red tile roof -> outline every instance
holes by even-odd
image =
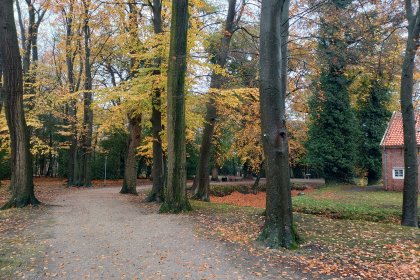
[[[386,147],[402,147],[404,143],[403,135],[403,131],[402,114],[399,112],[394,112],[389,123],[386,131],[381,142],[381,146]],[[418,145],[420,145],[420,135],[419,131],[420,127],[420,112],[416,110],[415,114],[416,122],[416,136]]]

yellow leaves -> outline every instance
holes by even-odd
[[[253,170],[258,171],[262,158],[262,148],[260,138],[260,133],[259,92],[257,88],[239,88],[235,89],[217,90],[211,89],[209,93],[216,100],[218,115],[219,119],[215,134],[216,139],[218,134],[225,133],[230,130],[232,134],[231,138],[232,144],[227,154],[219,155],[220,162],[227,159],[227,156],[237,156],[242,163],[248,162]]]
[[[36,136],[32,136],[31,141],[31,153],[34,155],[47,155],[51,154],[55,156],[59,155],[57,149],[49,145],[51,144],[47,143],[41,139]]]

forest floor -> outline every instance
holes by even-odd
[[[108,182],[111,187],[102,187],[98,181],[93,188],[64,188],[64,181],[36,181],[37,196],[45,203],[41,207],[9,210],[0,212],[0,279],[256,279],[417,279],[420,274],[419,229],[405,228],[392,223],[392,219],[383,223],[348,219],[317,209],[318,205],[335,212],[359,209],[341,206],[354,203],[356,196],[364,205],[370,203],[373,208],[393,209],[393,204],[399,203],[399,194],[370,193],[351,187],[325,188],[313,190],[293,199],[296,205],[321,212],[309,214],[295,213],[294,218],[303,243],[299,249],[293,251],[268,249],[256,240],[264,221],[262,199],[263,193],[245,195],[234,193],[243,205],[256,198],[255,207],[249,207],[225,204],[237,203],[227,196],[219,203],[208,203],[192,201],[193,211],[187,214],[175,215],[157,214],[159,205],[141,202],[151,182],[139,181],[140,196],[119,195],[119,182]],[[0,201],[5,201],[8,195],[7,188],[3,186],[0,190]],[[359,211],[371,211],[368,207]]]

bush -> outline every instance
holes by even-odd
[[[250,184],[228,185],[210,185],[210,194],[214,196],[221,197],[229,195],[236,191],[243,194],[248,194],[253,193],[253,185],[252,183]],[[297,190],[302,191],[307,189],[307,188],[305,184],[296,183],[292,183],[291,185],[291,189],[293,190]],[[259,185],[257,188],[257,192],[266,192],[266,184],[264,183]]]
[[[210,188],[210,194],[214,196],[221,197],[229,195],[235,191],[239,192],[243,194],[247,194],[252,193],[252,186],[246,185],[211,185]]]

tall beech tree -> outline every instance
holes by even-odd
[[[210,90],[210,97],[206,107],[206,111],[205,122],[198,165],[193,187],[193,198],[209,202],[209,162],[211,150],[212,138],[214,133],[217,114],[216,101],[214,95],[218,89],[219,91],[223,84],[223,77],[221,73],[214,70],[211,75]],[[213,63],[223,69],[227,61],[230,48],[231,39],[237,27],[235,19],[237,14],[236,5],[237,0],[229,0],[228,11],[224,27],[223,28],[220,43],[216,48],[216,53],[214,54]]]
[[[152,92],[152,115],[151,119],[152,123],[152,136],[153,140],[152,149],[153,156],[152,171],[153,184],[152,189],[146,199],[147,202],[158,201],[162,201],[164,198],[163,192],[164,182],[164,162],[161,136],[162,128],[162,121],[161,102],[162,88],[158,85],[154,85]],[[149,5],[152,10],[153,15],[152,20],[155,36],[163,33],[162,16],[162,0],[153,0],[152,4],[149,0]],[[158,56],[154,61],[154,66],[153,75],[157,76],[161,75],[161,66],[162,58]]]
[[[83,27],[84,51],[84,74],[83,113],[83,128],[81,140],[81,146],[80,179],[78,181],[78,185],[87,187],[91,187],[91,175],[92,147],[93,121],[93,111],[91,107],[93,100],[92,70],[91,51],[91,32],[89,20],[90,20],[91,0],[82,0],[84,12],[83,17],[84,22]]]
[[[4,69],[3,93],[4,97],[5,111],[8,126],[10,134],[11,160],[11,169],[12,173],[11,180],[12,197],[1,209],[13,207],[23,207],[30,204],[35,205],[39,203],[34,193],[33,174],[28,131],[25,119],[25,115],[23,103],[23,80],[21,58],[20,54],[14,17],[13,4],[13,0],[0,1],[0,57],[6,67]]]
[[[403,122],[404,144],[404,158],[405,174],[403,196],[403,211],[401,224],[407,226],[418,227],[418,219],[417,215],[418,211],[418,163],[417,146],[414,109],[412,100],[413,96],[413,91],[414,79],[413,79],[415,64],[414,62],[419,45],[420,21],[420,10],[419,3],[417,3],[416,12],[411,0],[405,0],[406,17],[408,22],[408,36],[402,68],[400,96]]]
[[[261,10],[260,41],[260,102],[262,137],[266,165],[267,185],[266,212],[266,221],[259,239],[265,241],[269,247],[280,247],[291,248],[296,246],[297,237],[293,227],[293,222],[291,192],[289,170],[288,141],[288,134],[286,124],[286,109],[285,102],[286,94],[282,76],[283,68],[286,63],[282,61],[284,55],[283,44],[287,44],[281,31],[284,31],[283,24],[288,25],[289,9],[289,0],[263,0]]]
[[[137,187],[137,167],[136,162],[137,147],[139,146],[141,138],[141,127],[142,115],[135,110],[132,110],[128,115],[127,113],[129,138],[127,142],[127,153],[125,158],[124,175],[123,186],[119,193],[137,195],[136,185]],[[136,4],[129,2],[128,7],[129,11],[128,16],[128,30],[131,48],[140,46],[140,42],[138,36],[138,21],[139,11]],[[130,57],[131,78],[134,78],[138,72],[138,60],[133,57]],[[134,50],[129,51],[133,54]]]
[[[69,94],[73,94],[79,90],[79,86],[75,79],[74,68],[74,63],[76,55],[76,51],[74,47],[73,37],[75,32],[74,21],[75,14],[74,13],[74,0],[70,0],[68,4],[68,8],[63,7],[61,12],[65,23],[65,54],[67,77],[67,85]],[[77,142],[77,129],[76,125],[77,121],[77,108],[75,100],[71,99],[66,105],[66,109],[68,116],[68,121],[71,128],[70,137],[69,135],[70,145],[68,153],[67,179],[68,177],[67,186],[78,185],[77,179],[78,169],[77,155],[78,151]]]
[[[160,209],[161,212],[171,212],[176,213],[184,211],[189,211],[191,208],[186,193],[186,152],[185,139],[186,135],[185,116],[185,77],[187,66],[187,49],[188,17],[188,0],[173,0],[172,5],[170,39],[170,44],[167,89],[167,112],[168,156],[168,164],[167,185],[165,191],[165,200]]]

